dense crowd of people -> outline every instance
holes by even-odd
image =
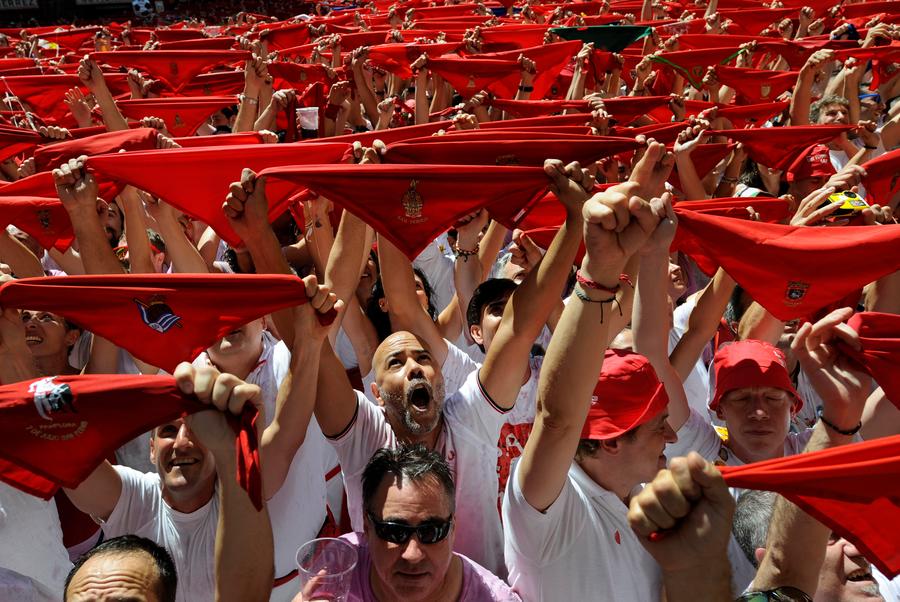
[[[291,18],[291,3],[272,4],[269,16],[212,2],[183,22],[0,28],[0,600],[302,601],[813,600],[900,600],[900,231],[894,216],[900,200],[900,4],[892,1],[776,0],[616,0],[447,3],[375,1],[367,5],[323,4]],[[327,564],[308,565],[304,550],[329,548]]]

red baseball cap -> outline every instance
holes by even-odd
[[[660,382],[648,359],[630,351],[606,349],[602,370],[593,394],[589,411],[581,435],[581,439],[606,440],[617,437],[647,422],[667,407],[669,400],[664,387]]]
[[[794,397],[793,413],[799,411],[803,407],[803,402],[793,385],[787,369],[786,357],[782,351],[769,343],[760,340],[748,339],[724,345],[716,352],[714,359],[715,388],[713,397],[709,403],[710,410],[716,411],[723,396],[732,391],[740,388],[765,386],[784,389]]]
[[[788,182],[818,177],[829,177],[837,172],[831,162],[828,146],[821,144],[817,144],[810,147],[799,156],[786,170],[786,177]]]

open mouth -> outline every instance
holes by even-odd
[[[408,397],[410,405],[414,406],[417,410],[426,410],[429,406],[431,402],[431,393],[430,386],[426,383],[424,383],[415,385],[411,390]]]
[[[846,580],[849,582],[874,582],[874,578],[871,573],[871,570],[868,566],[867,568],[863,568],[853,571],[846,576]]]
[[[29,335],[25,337],[25,341],[27,345],[36,345],[42,343],[43,339],[41,337],[34,335]]]
[[[171,468],[178,467],[189,466],[198,463],[198,460],[194,458],[185,458],[173,460],[170,464]]]

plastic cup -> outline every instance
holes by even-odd
[[[349,592],[353,574],[358,560],[356,548],[345,540],[332,538],[320,538],[309,541],[298,549],[296,559],[304,600],[326,600],[334,602],[345,602]]]

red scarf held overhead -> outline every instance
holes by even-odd
[[[60,47],[70,51],[78,51],[82,46],[86,42],[94,36],[100,29],[100,27],[88,27],[86,28],[72,29],[56,32],[50,32],[39,34],[39,39],[59,45]]]
[[[180,392],[172,376],[120,375],[78,375],[49,377],[0,386],[0,436],[9,443],[0,450],[0,479],[25,492],[49,500],[60,487],[75,488],[95,470],[105,458],[126,442],[159,425],[196,412],[210,410],[210,406]],[[262,488],[256,425],[259,412],[248,402],[239,417],[229,414],[227,418],[236,436],[237,481],[248,493],[257,511],[262,509]]]
[[[245,78],[243,71],[226,71],[224,72],[217,72],[199,75],[181,89],[180,93],[186,96],[222,96],[237,95],[243,90]]]
[[[165,98],[121,100],[116,103],[121,113],[126,117],[137,120],[147,117],[159,117],[165,122],[168,130],[175,136],[184,137],[193,135],[200,126],[204,124],[210,115],[223,108],[237,104],[237,98],[229,96],[219,97],[171,97]]]
[[[682,201],[675,204],[676,207],[694,212],[722,217],[728,217],[749,220],[750,215],[747,209],[751,206],[759,215],[760,221],[768,223],[779,223],[790,217],[790,203],[786,199],[763,197],[735,197],[731,198],[717,198],[706,200],[696,200]]]
[[[676,250],[684,249],[708,275],[720,266],[758,302],[774,316],[783,322],[806,317],[887,274],[897,270],[896,250],[900,241],[900,225],[825,227],[807,227],[762,223],[697,213],[679,207],[679,227],[672,248]]]
[[[482,48],[483,52],[498,52],[536,46],[542,44],[548,25],[515,25],[505,24],[501,27],[481,28]]]
[[[259,174],[273,180],[281,180],[294,184],[294,189],[285,192],[289,196],[301,188],[308,188],[337,202],[371,225],[380,234],[386,237],[411,259],[417,256],[428,244],[462,217],[482,207],[487,207],[493,217],[507,224],[542,195],[549,182],[542,168],[528,167],[454,165],[359,165],[339,164],[330,165],[293,166],[267,169]]]
[[[239,181],[244,167],[258,171],[267,167],[313,163],[337,162],[342,160],[351,146],[345,143],[326,142],[267,145],[241,145],[141,151],[105,155],[90,158],[87,163],[88,168],[103,180],[129,184],[155,195],[185,213],[210,225],[219,236],[234,248],[242,243],[221,210],[231,183]],[[273,196],[269,196],[269,217],[273,220],[287,210],[287,204],[272,202]]]
[[[808,514],[860,548],[864,556],[891,579],[900,571],[900,488],[900,435],[739,466],[718,466],[729,487],[773,491],[785,497]]]
[[[31,176],[9,183],[0,186],[0,199],[10,197],[37,197],[53,199],[58,199],[57,190],[51,172],[46,171],[37,173]],[[110,203],[121,192],[121,187],[114,183],[100,182],[98,196]]]
[[[567,110],[584,113],[590,110],[587,101],[583,100],[510,100],[497,98],[489,101],[490,106],[515,116],[527,118],[541,116],[546,116]]]
[[[421,142],[402,142],[389,146],[383,160],[388,163],[415,163],[469,165],[517,165],[542,166],[547,158],[561,159],[565,165],[573,161],[586,165],[604,157],[635,150],[640,145],[632,139],[586,136],[563,139],[544,138],[536,134],[531,140],[476,140],[466,137],[444,136],[438,141],[425,140]]]
[[[884,391],[887,398],[900,409],[900,346],[900,315],[876,312],[861,312],[853,315],[848,321],[848,325],[858,332],[861,349],[857,350],[845,344],[841,344],[841,349],[862,365]]]
[[[691,161],[699,178],[703,179],[733,150],[734,145],[723,143],[700,144],[691,154]],[[677,164],[667,180],[677,189],[682,191],[682,185],[680,179]],[[673,151],[675,147],[669,147],[668,150]]]
[[[230,50],[236,45],[236,37],[217,37],[215,38],[199,38],[195,39],[179,40],[168,42],[163,42],[159,44],[159,50]]]
[[[301,45],[308,43],[310,39],[309,25],[304,22],[298,24],[284,25],[268,30],[265,34],[261,34],[260,38],[265,41],[270,50],[278,50]]]
[[[762,102],[775,99],[786,91],[792,89],[796,83],[799,72],[791,71],[776,71],[720,66],[716,68],[716,76],[722,84],[735,89],[739,97],[739,104],[743,105]]]
[[[877,89],[882,83],[890,80],[892,76],[890,69],[894,63],[900,62],[900,43],[895,42],[888,46],[877,46],[866,48],[853,48],[835,51],[835,60],[844,60],[853,57],[862,62],[872,61],[873,76],[869,86],[871,90]]]
[[[688,83],[698,89],[702,88],[702,80],[708,68],[712,66],[723,65],[732,61],[742,52],[738,46],[729,46],[720,48],[710,48],[698,50],[689,50],[660,53],[649,57],[651,61],[668,68],[683,76]]]
[[[372,64],[398,76],[402,78],[410,78],[413,74],[410,66],[421,54],[426,53],[436,58],[455,51],[460,45],[456,43],[437,43],[433,44],[411,43],[391,43],[389,44],[379,44],[368,49],[368,59]]]
[[[521,127],[542,126],[582,126],[591,120],[590,115],[578,113],[573,114],[548,116],[485,122],[479,124],[480,129],[484,130],[499,129],[512,129]]]
[[[443,77],[458,93],[467,98],[487,88],[492,84],[507,76],[511,72],[518,73],[518,63],[514,60],[488,59],[469,59],[443,57],[434,59],[429,58],[427,68]]]
[[[811,146],[829,142],[842,133],[852,130],[854,126],[846,125],[815,125],[813,126],[796,126],[723,130],[707,130],[709,136],[725,136],[736,142],[742,143],[748,155],[757,162],[773,169],[786,170],[800,154]]]
[[[719,13],[723,21],[730,18],[733,23],[731,30],[735,33],[754,36],[760,34],[766,28],[787,18],[795,18],[801,7],[775,9],[767,8],[748,9],[744,8],[738,9],[720,9]]]
[[[882,155],[865,163],[863,167],[866,172],[863,182],[870,204],[874,202],[885,206],[891,205],[896,213],[900,190],[900,148]]]
[[[529,140],[537,137],[547,139],[569,139],[574,138],[579,139],[590,136],[588,127],[575,126],[535,126],[510,129],[500,129],[453,130],[446,132],[444,136],[437,137],[413,139],[408,141],[420,143],[428,142],[439,143],[443,142],[445,138],[450,141],[471,140]]]
[[[283,275],[191,274],[120,275],[30,278],[10,281],[0,287],[0,306],[53,312],[129,351],[136,358],[171,372],[181,361],[190,361],[230,331],[266,314],[306,302],[305,287],[298,277]],[[103,312],[96,311],[98,306],[105,307]]]
[[[0,126],[0,161],[4,161],[7,159],[32,150],[37,145],[46,141],[44,137],[34,131],[8,126]]]
[[[672,116],[671,111],[668,107],[671,99],[667,96],[647,96],[643,97],[620,97],[603,99],[604,109],[610,115],[620,124],[628,124],[640,117],[656,110],[664,111],[666,121]]]
[[[748,125],[755,125],[760,126],[771,119],[785,111],[789,106],[789,101],[744,105],[720,105],[716,115],[727,119],[731,122],[733,129],[743,129]]]
[[[229,65],[243,62],[250,58],[250,52],[243,51],[222,50],[218,51],[202,50],[157,50],[153,51],[131,51],[97,52],[91,54],[91,58],[99,64],[103,63],[118,67],[135,68],[147,72],[154,78],[162,80],[174,90],[179,91],[195,77],[219,65]]]
[[[34,154],[37,170],[42,171],[56,168],[71,159],[84,155],[91,156],[115,152],[122,150],[145,150],[155,148],[158,135],[157,130],[150,128],[139,128],[127,130],[103,133],[88,137],[41,146]]]
[[[533,78],[531,98],[538,99],[544,98],[550,90],[560,71],[572,61],[572,57],[578,53],[582,44],[579,40],[575,40],[541,45],[508,51],[480,55],[491,59],[510,60],[516,61],[520,54],[524,55],[535,63],[536,72]],[[521,75],[518,69],[514,69],[490,86],[491,91],[500,97],[511,98],[516,97],[516,92],[521,79]]]
[[[294,88],[300,90],[313,83],[318,81],[329,84],[333,81],[328,75],[324,65],[318,64],[303,64],[281,62],[268,64],[268,73],[273,76],[275,89]]]
[[[47,249],[54,248],[64,253],[71,245],[75,237],[71,222],[68,214],[61,202],[56,198],[26,197],[0,197],[0,228],[11,224],[33,237],[42,248]]]

